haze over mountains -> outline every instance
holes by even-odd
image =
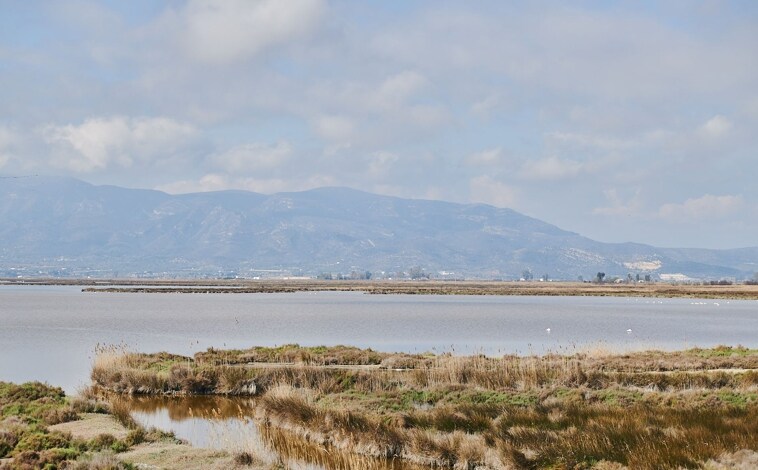
[[[598,242],[508,209],[479,204],[462,204],[381,196],[344,188],[324,188],[301,192],[266,195],[241,191],[229,191],[173,195],[157,191],[92,185],[72,178],[35,177],[0,179],[0,275],[94,275],[106,277],[151,274],[165,276],[232,276],[345,274],[368,271],[389,276],[416,268],[437,277],[519,279],[527,269],[537,278],[547,273],[551,279],[591,279],[600,270],[610,276],[680,274],[695,278],[749,278],[758,270],[758,248],[723,250],[660,248],[634,243],[614,244]]]

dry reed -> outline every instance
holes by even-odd
[[[163,353],[156,355],[125,354],[94,363],[92,378],[100,386],[119,392],[161,394],[257,394],[258,418],[313,443],[363,455],[387,459],[400,458],[420,464],[451,468],[587,468],[594,465],[624,465],[633,468],[690,468],[727,453],[758,447],[758,350],[724,347],[676,352],[645,352],[617,355],[595,352],[567,355],[485,357],[474,356],[386,354],[347,348],[300,348],[289,346],[275,350],[263,348],[241,351],[210,351],[188,358]],[[254,366],[244,361],[251,358],[254,350]]]

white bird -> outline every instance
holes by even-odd
[[[546,328],[546,330],[545,330],[548,334],[552,331],[551,330],[550,328]]]
[[[632,329],[627,329],[626,331],[628,334],[632,333]]]

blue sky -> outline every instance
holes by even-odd
[[[752,1],[584,2],[359,2],[316,0],[214,1],[17,2],[0,0],[0,175],[42,174],[69,175],[94,183],[158,189],[174,193],[234,189],[271,193],[325,186],[346,186],[394,196],[486,203],[511,208],[602,241],[633,241],[664,246],[734,247],[758,245],[758,43],[758,4]]]

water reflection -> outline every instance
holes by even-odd
[[[373,470],[419,470],[427,468],[410,464],[399,459],[389,460],[352,454],[314,444],[303,440],[287,432],[271,426],[262,426],[258,429],[268,446],[282,458],[282,462],[289,468],[300,469],[315,469],[342,470],[360,469]]]
[[[287,468],[303,470],[343,470],[359,468],[370,470],[419,470],[423,468],[400,460],[390,460],[351,454],[303,440],[293,434],[271,426],[259,424],[255,419],[255,400],[250,398],[231,398],[212,396],[176,397],[111,396],[112,400],[128,407],[134,419],[141,425],[174,432],[176,436],[187,441],[194,446],[227,450],[231,452],[249,452],[268,464],[281,464]]]
[[[145,396],[125,396],[112,399],[123,400],[127,404],[133,413],[148,415],[165,414],[170,421],[176,422],[196,418],[208,420],[219,420],[242,417],[253,417],[255,402],[253,398],[231,398],[216,396],[163,397]]]
[[[112,397],[112,401],[118,401],[129,409],[133,418],[140,424],[148,428],[153,427],[166,431],[174,432],[178,437],[197,447],[229,450],[234,451],[251,451],[250,447],[259,448],[263,447],[257,428],[252,421],[253,406],[250,400],[236,400],[211,397],[190,397],[182,398],[160,397]]]

